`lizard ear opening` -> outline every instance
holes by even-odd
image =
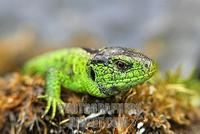
[[[90,76],[93,81],[95,81],[95,73],[93,69],[92,68],[91,66],[90,68]]]

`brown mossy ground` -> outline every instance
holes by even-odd
[[[49,115],[41,118],[45,108],[46,102],[37,98],[37,96],[44,94],[44,88],[43,90],[44,83],[43,79],[39,77],[24,76],[18,73],[12,73],[0,78],[0,131],[2,134],[10,133],[14,134],[16,133],[20,134],[33,133],[70,133],[75,132],[91,134],[96,133],[100,134],[104,133],[108,134],[112,133],[117,134],[142,133],[170,133],[197,134],[200,129],[200,109],[198,108],[200,87],[199,81],[192,77],[188,79],[182,79],[179,71],[172,73],[168,73],[164,76],[157,75],[150,81],[136,87],[124,93],[117,96],[105,99],[101,99],[81,94],[74,93],[66,90],[62,90],[62,97],[65,102],[74,104],[87,103],[123,103],[134,104],[135,107],[129,107],[126,113],[119,113],[109,114],[109,110],[104,112],[100,112],[95,114],[83,114],[78,113],[70,114],[68,113],[63,116],[57,115],[55,119],[51,120]],[[100,127],[93,128],[91,125],[96,120],[89,120],[89,118],[94,119],[98,117],[108,117],[112,119],[115,117],[116,121],[116,127],[109,126],[110,124],[104,120],[99,120]],[[73,126],[70,120],[71,116],[76,117],[78,121],[83,120],[77,125]],[[129,123],[123,128],[123,116]],[[81,123],[87,126],[80,127]]]

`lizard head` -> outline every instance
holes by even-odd
[[[135,49],[116,47],[111,47],[109,48],[105,48],[101,49],[94,54],[91,58],[89,63],[90,73],[92,80],[96,82],[99,88],[100,92],[106,95],[107,96],[109,96],[117,94],[122,91],[126,90],[134,86],[142,83],[152,77],[152,76],[156,71],[156,63],[152,60],[146,56],[134,50]]]

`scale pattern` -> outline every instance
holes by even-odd
[[[150,78],[156,71],[156,63],[152,60],[146,56],[134,50],[135,49],[116,47],[111,47],[109,48],[103,48],[98,50],[77,48],[65,49],[47,53],[32,59],[25,64],[23,70],[24,73],[42,75],[45,79],[45,95],[41,97],[47,100],[47,105],[45,112],[46,115],[49,111],[52,106],[52,119],[55,116],[57,108],[58,108],[62,115],[64,113],[63,109],[64,103],[60,98],[61,90],[61,86],[73,91],[92,95],[98,97],[107,97],[115,95],[132,87],[139,84],[144,82]]]

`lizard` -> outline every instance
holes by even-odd
[[[117,47],[106,47],[99,49],[75,48],[63,49],[45,53],[38,56],[34,57],[25,63],[23,67],[23,73],[34,75],[41,75],[45,80],[45,94],[41,98],[45,99],[47,103],[44,113],[44,115],[48,114],[51,108],[51,116],[52,120],[55,117],[57,108],[61,114],[64,115],[64,109],[65,103],[61,99],[61,86],[72,91],[90,95],[92,96],[104,98],[116,95],[146,81],[151,78],[157,69],[157,65],[155,61],[149,58],[143,54],[131,48]]]

